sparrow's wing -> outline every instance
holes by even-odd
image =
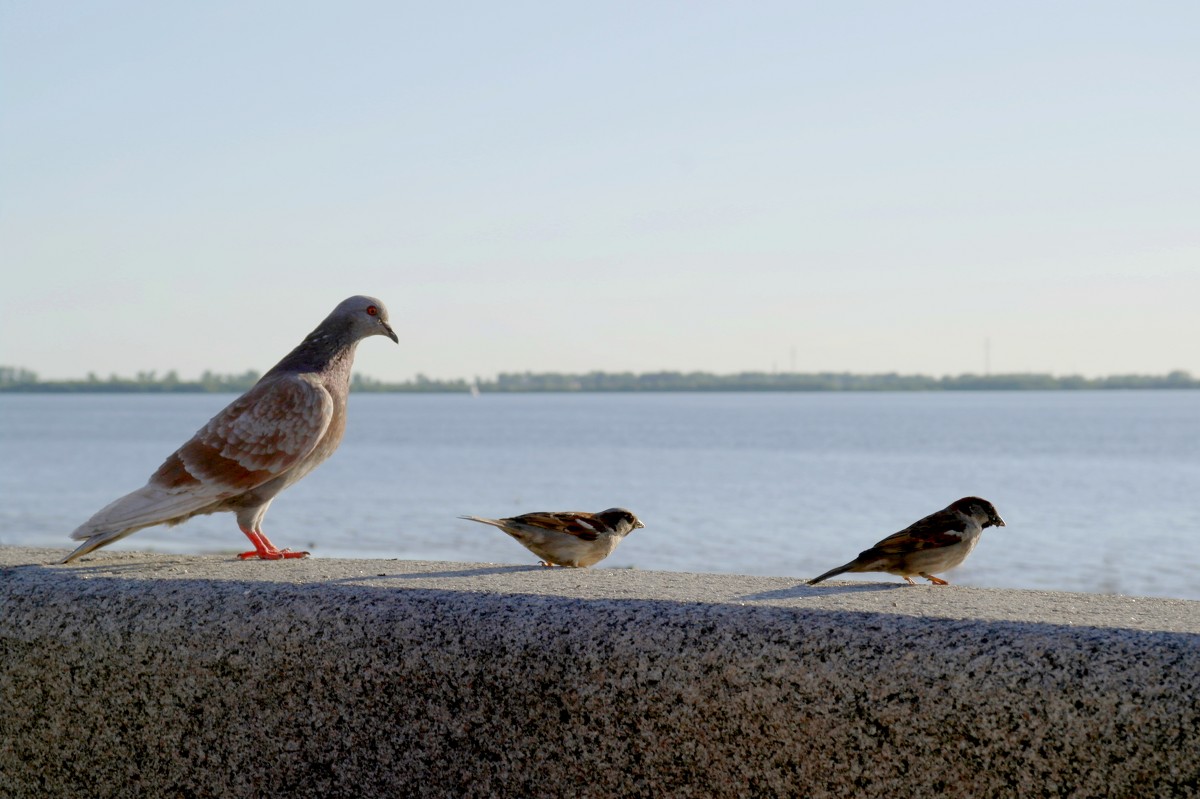
[[[545,530],[574,536],[585,541],[595,541],[601,533],[612,532],[611,528],[593,514],[584,512],[536,512],[513,517],[510,521]]]
[[[962,543],[965,523],[958,514],[947,511],[940,511],[918,521],[909,527],[887,537],[868,550],[873,556],[886,555],[899,555],[921,550],[938,548]]]

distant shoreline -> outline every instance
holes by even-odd
[[[436,380],[420,375],[409,381],[389,383],[355,373],[352,383],[352,391],[375,393],[617,393],[646,392],[752,392],[1009,391],[1200,389],[1200,380],[1181,370],[1162,375],[1116,375],[1094,378],[1040,374],[963,375],[936,377],[923,375],[828,373],[774,373],[752,372],[724,375],[701,372],[607,373],[501,373],[493,379]],[[130,378],[113,375],[103,380],[92,374],[83,380],[44,381],[28,370],[0,366],[0,393],[239,393],[251,387],[261,375],[252,371],[230,376],[205,372],[198,380],[182,381],[174,371],[161,376],[149,371]]]

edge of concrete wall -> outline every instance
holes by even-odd
[[[809,587],[792,579],[616,570],[548,570],[530,566],[324,559],[244,564],[225,557],[105,553],[72,567],[48,565],[63,551],[0,547],[0,781],[6,796],[747,796],[751,795],[882,796],[926,790],[961,796],[1190,796],[1200,778],[1200,601],[854,582]]]

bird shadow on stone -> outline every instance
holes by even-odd
[[[472,577],[538,571],[544,571],[545,567],[534,565],[511,565],[509,566],[488,566],[469,569],[388,574],[383,573],[346,578],[326,582],[354,582],[370,579],[438,579]]]
[[[879,583],[859,583],[840,585],[833,585],[825,584],[812,586],[802,583],[791,587],[741,596],[735,598],[740,601],[772,600],[824,596],[843,593],[862,593],[894,590],[907,587],[907,584]]]
[[[64,564],[57,560],[39,564],[30,564],[57,568],[62,571],[80,574],[124,574],[128,573],[145,574],[148,569],[159,570],[165,568],[195,565],[185,556],[157,559],[151,562],[131,562],[127,560],[119,560],[107,561],[100,559],[93,561],[80,561],[68,564]]]

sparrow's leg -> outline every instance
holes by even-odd
[[[258,558],[268,560],[275,560],[287,558],[303,558],[308,556],[309,552],[296,552],[289,550],[278,550],[261,531],[244,528],[240,528],[256,548],[252,551],[238,554],[238,559]]]
[[[926,573],[922,573],[919,575],[928,580],[933,584],[938,585],[950,585],[947,581],[932,575]]]
[[[908,584],[912,585],[916,585],[917,583],[913,580],[912,580],[910,576],[906,575],[902,575]]]

